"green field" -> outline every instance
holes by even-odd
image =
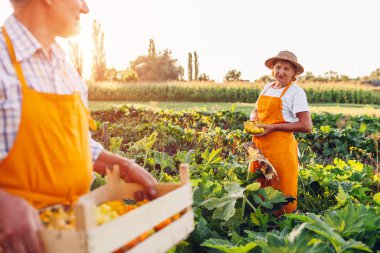
[[[248,116],[253,107],[253,104],[245,103],[224,103],[184,102],[133,102],[127,101],[123,102],[117,101],[90,101],[89,104],[90,110],[101,110],[106,109],[112,107],[119,107],[123,105],[133,105],[137,107],[144,107],[148,109],[160,110],[161,109],[177,111],[186,110],[192,108],[200,108],[205,110],[212,111],[229,110],[234,107],[236,111],[240,111],[246,113]],[[354,116],[361,115],[366,115],[380,117],[380,105],[370,105],[348,104],[311,104],[310,106],[311,112],[319,113],[323,112],[327,112],[336,114],[341,113],[345,115],[350,115]]]

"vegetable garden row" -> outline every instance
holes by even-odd
[[[137,101],[141,102],[146,101],[176,101],[183,102],[187,101],[196,102],[232,102],[255,103],[263,87],[243,87],[235,86],[226,87],[216,85],[212,86],[188,87],[185,85],[170,85],[166,84],[158,85],[152,85],[139,83],[135,84],[107,84],[97,83],[89,86],[89,99],[93,101]],[[364,104],[380,104],[380,95],[379,91],[360,89],[345,89],[339,87],[328,89],[311,88],[307,87],[305,91],[307,95],[309,103],[341,103]]]
[[[92,112],[99,128],[92,136],[113,151],[135,160],[146,168],[161,182],[175,182],[179,180],[177,168],[180,163],[190,164],[194,195],[195,229],[187,240],[173,248],[171,252],[363,252],[376,252],[380,250],[380,181],[378,151],[380,132],[380,118],[365,116],[355,117],[327,114],[312,114],[314,128],[311,134],[296,134],[300,150],[300,161],[298,203],[299,212],[278,218],[272,214],[279,206],[292,200],[292,196],[286,196],[270,187],[261,188],[256,179],[263,175],[259,173],[248,173],[248,155],[243,145],[250,140],[251,136],[243,131],[243,124],[248,118],[240,112],[224,111],[213,113],[202,111],[190,110],[177,113],[166,111],[155,111],[124,106],[118,109]],[[104,178],[98,177],[93,184],[93,189],[104,183]]]

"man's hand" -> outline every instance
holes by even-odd
[[[128,160],[126,158],[124,162],[120,164],[120,177],[124,179],[127,182],[134,182],[143,185],[148,195],[148,198],[151,199],[157,197],[157,192],[155,188],[156,183],[157,185],[157,180],[149,173],[147,171],[132,160]],[[144,196],[139,195],[135,196],[136,198],[141,200],[146,196]]]
[[[37,210],[32,207],[26,200],[17,197],[0,190],[0,246],[5,253],[11,252],[12,253],[24,253],[28,252],[43,253],[43,247],[37,231],[42,227]]]
[[[104,175],[106,172],[106,166],[119,165],[120,171],[120,177],[124,179],[127,182],[132,182],[140,184],[144,187],[147,194],[149,198],[153,199],[157,197],[157,191],[155,187],[157,181],[152,175],[139,165],[132,160],[127,159],[104,150],[102,151],[94,165],[94,170],[99,173]],[[136,196],[137,199],[142,199],[138,196]]]

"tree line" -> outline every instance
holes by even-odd
[[[130,62],[130,66],[123,70],[117,70],[115,67],[107,68],[104,41],[105,34],[100,23],[94,19],[92,29],[92,40],[93,42],[91,79],[95,81],[112,81],[135,82],[139,81],[146,82],[184,81],[185,71],[183,67],[178,63],[178,60],[173,58],[171,50],[167,49],[157,52],[154,40],[150,38],[147,55],[139,55],[136,59]],[[331,70],[326,72],[322,75],[315,76],[312,72],[307,72],[297,79],[301,82],[348,82],[352,81],[371,84],[380,86],[380,67],[367,76],[352,79],[348,75],[343,75]],[[198,53],[196,51],[188,53],[187,81],[214,81],[205,73],[200,73]],[[69,55],[74,66],[80,75],[82,75],[83,69],[83,54],[78,42],[71,40],[69,42]],[[225,75],[223,79],[226,82],[247,81],[249,80],[243,80],[241,71],[234,69],[230,69]],[[265,75],[253,81],[268,82],[273,81],[273,76]]]

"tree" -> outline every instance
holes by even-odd
[[[351,80],[349,76],[347,75],[341,75],[340,77],[340,81],[345,82],[347,82]]]
[[[119,81],[118,76],[118,70],[117,72],[116,68],[112,67],[112,68],[106,70],[105,75],[105,80],[114,81]]]
[[[195,50],[194,52],[194,80],[198,80],[199,69],[199,65],[198,56]]]
[[[274,80],[273,76],[271,75],[265,75],[263,76],[262,76],[258,79],[256,80],[259,82],[268,83]]]
[[[97,81],[101,81],[105,80],[105,74],[107,69],[106,66],[106,61],[104,43],[104,33],[102,30],[101,24],[98,21],[94,20],[93,25],[93,30],[92,34],[93,42],[93,50],[92,71],[92,76],[93,80]]]
[[[235,69],[231,70],[230,69],[226,75],[225,74],[224,80],[228,82],[233,81],[237,81],[241,80],[241,72]]]
[[[327,80],[328,81],[333,81],[331,82],[338,81],[339,81],[339,74],[336,72],[331,70],[326,72],[325,71],[324,76]]]
[[[210,81],[210,77],[204,73],[200,74],[200,75],[198,79],[200,81]]]
[[[153,39],[150,39],[149,44],[148,55],[151,56],[156,56],[156,52],[155,43]]]
[[[117,69],[113,67],[111,68],[106,70],[105,76],[105,80],[113,81],[132,82],[136,82],[138,79],[137,73],[134,71],[128,68],[125,70],[117,70]]]
[[[181,66],[179,66],[178,69],[178,80],[183,81],[184,79],[184,74],[185,72],[183,67]]]
[[[302,78],[306,81],[313,81],[315,78],[313,74],[311,73],[313,72],[306,72],[304,78]]]
[[[176,80],[181,80],[183,77],[183,68],[177,63],[177,59],[173,59],[171,55],[171,51],[167,49],[155,54],[154,53],[152,40],[150,40],[148,52],[148,55],[143,55],[138,57],[130,63],[131,70],[136,72],[139,79],[139,81],[149,81],[158,82]]]
[[[79,74],[81,76],[82,76],[83,68],[83,52],[79,44],[79,42],[74,39],[69,39],[69,53],[70,59],[73,65]]]
[[[369,77],[370,79],[379,80],[380,80],[380,68],[378,68],[372,72],[371,73]]]
[[[119,80],[126,82],[134,82],[138,81],[138,75],[135,71],[128,69],[126,69],[126,70],[118,72],[118,76]]]
[[[188,80],[191,81],[193,80],[193,76],[192,74],[193,70],[192,63],[192,54],[190,51],[188,54]]]

